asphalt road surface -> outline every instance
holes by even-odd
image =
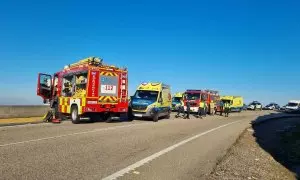
[[[211,171],[218,160],[235,141],[239,135],[249,124],[253,120],[262,115],[270,113],[262,111],[259,112],[250,112],[234,113],[228,118],[217,116],[209,116],[203,119],[193,118],[189,120],[172,118],[168,120],[161,120],[157,122],[136,120],[132,122],[108,123],[90,123],[74,125],[69,122],[65,122],[61,124],[44,124],[26,125],[0,128],[0,179],[98,179],[202,179]]]

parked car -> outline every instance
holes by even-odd
[[[280,108],[281,107],[277,104],[275,103],[271,103],[267,105],[262,109],[267,110],[279,110]]]
[[[278,110],[282,111],[285,111],[286,110],[286,106],[288,105],[285,105],[279,108],[281,109]]]
[[[254,101],[248,105],[247,109],[252,110],[262,110],[262,106],[263,107],[261,103],[257,101]]]
[[[285,108],[285,111],[288,112],[299,111],[300,109],[300,100],[293,100],[289,101]]]

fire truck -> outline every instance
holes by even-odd
[[[215,104],[214,103],[220,98],[219,93],[218,91],[212,90],[194,90],[190,89],[185,91],[184,104],[185,112],[187,108],[186,104],[188,100],[190,103],[190,111],[193,112],[198,112],[199,107],[200,105],[200,103],[203,99],[206,103],[206,108],[207,106],[206,113],[213,114],[214,114],[214,108]]]
[[[99,119],[103,119],[107,121],[111,121],[115,119],[120,119],[123,115],[127,115],[128,109],[128,72],[126,68],[121,68],[110,65],[105,65],[102,59],[95,57],[89,57],[76,63],[65,66],[64,69],[56,73],[52,76],[48,74],[39,73],[38,76],[37,91],[37,95],[43,97],[44,103],[49,102],[53,113],[53,119],[60,120],[64,117],[71,116],[71,121],[75,124],[80,123],[81,120],[86,119],[93,121]]]

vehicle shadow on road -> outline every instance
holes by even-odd
[[[300,179],[300,115],[291,115],[283,113],[272,113],[267,115],[261,116],[252,122],[252,127],[254,131],[253,135],[256,139],[259,146],[272,156],[275,160],[295,174],[295,179]]]

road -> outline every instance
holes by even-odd
[[[0,128],[0,179],[202,179],[211,171],[218,160],[235,141],[239,135],[249,124],[253,120],[262,115],[269,113],[262,111],[260,112],[250,112],[234,113],[228,118],[217,116],[210,116],[203,119],[193,118],[189,120],[177,119],[162,120],[156,123],[149,121],[138,120],[131,122],[107,123],[90,123],[74,125],[69,122],[65,122],[61,124],[39,124]]]

